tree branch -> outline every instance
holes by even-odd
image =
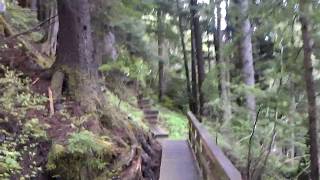
[[[41,22],[37,25],[33,27],[32,28],[16,34],[9,37],[11,39],[15,38],[19,36],[31,33],[35,31],[37,31],[48,22],[52,20],[53,19],[59,15],[55,15],[51,17],[50,17],[45,20]],[[48,24],[51,25],[51,24],[52,23]]]
[[[261,113],[262,106],[260,106],[256,115],[256,117],[252,131],[252,132],[250,136],[249,143],[249,147],[247,159],[247,178],[250,178],[251,158],[251,149],[253,140],[253,136],[254,136],[257,125],[257,124],[259,117],[260,111]]]

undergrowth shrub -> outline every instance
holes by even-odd
[[[11,70],[0,64],[0,116],[0,179],[9,179],[14,176],[24,178],[35,178],[42,170],[41,165],[37,164],[37,159],[36,155],[39,143],[46,140],[46,135],[45,130],[48,126],[45,124],[41,124],[37,118],[26,119],[26,113],[28,109],[45,109],[44,105],[47,101],[46,97],[34,93],[29,89],[30,80],[24,77],[22,73]],[[28,159],[28,163],[21,163],[27,159]],[[23,164],[28,166],[26,170]]]
[[[105,169],[109,165],[108,163],[112,162],[114,151],[112,147],[112,143],[110,141],[107,137],[100,137],[95,135],[91,132],[85,130],[71,134],[66,146],[58,144],[53,144],[49,156],[47,165],[47,169],[53,173],[55,177],[62,177],[65,179],[79,179],[79,177],[83,177],[85,179],[89,177],[95,177]]]

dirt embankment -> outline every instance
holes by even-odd
[[[47,102],[41,104],[42,108],[28,106],[21,108],[19,103],[14,105],[15,111],[0,111],[0,129],[6,131],[0,132],[0,141],[2,144],[6,143],[12,146],[11,149],[20,154],[17,160],[22,169],[15,171],[8,171],[0,166],[0,175],[3,173],[9,174],[10,179],[20,179],[21,177],[39,179],[69,179],[65,177],[78,177],[75,179],[106,179],[110,178],[117,179],[133,180],[138,179],[157,179],[159,175],[159,171],[161,155],[161,146],[147,133],[140,127],[133,123],[125,112],[121,112],[116,108],[110,106],[107,110],[98,116],[92,116],[84,114],[79,105],[71,100],[66,95],[63,102],[55,105],[56,113],[50,117]],[[35,93],[47,96],[48,89],[51,77],[50,70],[44,70],[38,65],[35,62],[22,45],[15,39],[9,39],[0,35],[0,63],[13,70],[21,72],[18,78],[24,79],[28,78],[32,80],[25,85],[31,88],[31,94]],[[84,160],[70,151],[70,139],[73,134],[84,131],[88,131],[97,137],[97,141],[106,137],[111,144],[110,153],[101,158],[94,152],[84,152],[88,157],[97,158],[110,161],[103,163],[103,167],[93,168],[78,162]],[[59,157],[50,160],[50,152],[52,155],[52,146],[60,145],[64,148]],[[45,125],[38,128],[45,130],[46,137],[41,137],[34,136],[34,130],[37,125]],[[48,168],[48,161],[55,163],[55,168],[51,169]],[[26,131],[27,124],[35,123],[30,131]],[[4,78],[6,72],[0,72],[0,78]],[[70,172],[71,169],[80,169],[80,172]],[[64,163],[69,162],[74,162],[66,167]],[[14,94],[18,95],[22,92],[15,91]],[[84,161],[89,161],[92,159],[88,158]],[[83,168],[86,169],[84,174]],[[70,176],[65,174],[70,173]]]

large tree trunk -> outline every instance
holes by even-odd
[[[198,5],[197,2],[197,0],[191,0],[191,17],[193,20],[193,26],[195,45],[196,54],[198,71],[198,82],[199,102],[199,112],[201,116],[203,114],[204,96],[202,89],[202,85],[204,81],[205,77],[204,61],[203,57],[202,46],[202,34],[200,26],[199,17],[197,14],[196,6]]]
[[[158,55],[160,59],[159,62],[158,66],[159,74],[159,101],[161,101],[163,100],[164,88],[164,70],[163,53],[164,38],[163,35],[164,31],[163,30],[163,17],[161,9],[160,8],[157,10],[158,26]]]
[[[178,22],[180,34],[182,48],[183,54],[184,63],[186,78],[187,90],[189,101],[189,106],[192,111],[193,107],[191,91],[191,86],[190,82],[189,69],[187,53],[186,49],[185,40],[184,40],[185,38],[182,23],[181,9],[180,5],[179,0],[176,0],[176,4],[178,16]]]
[[[300,3],[301,13],[300,20],[302,27],[302,34],[304,54],[304,68],[305,74],[304,74],[306,85],[308,103],[309,127],[308,126],[309,132],[308,130],[309,137],[307,141],[307,146],[308,144],[310,152],[311,170],[311,180],[319,180],[318,148],[317,135],[317,111],[316,98],[314,81],[313,76],[313,67],[311,58],[312,52],[312,46],[313,46],[311,38],[311,34],[310,29],[311,29],[309,20],[306,15],[309,10],[309,5],[306,0],[300,0],[299,3]]]
[[[254,66],[252,50],[252,33],[250,19],[249,21],[248,15],[249,1],[247,0],[243,0],[241,1],[240,2],[240,6],[239,6],[241,14],[241,22],[240,26],[241,30],[240,51],[242,63],[242,72],[245,85],[249,88],[254,88],[255,85]],[[252,91],[247,91],[246,95],[245,96],[247,109],[249,110],[250,120],[254,121],[256,117],[256,102],[255,95],[252,94]]]
[[[99,76],[98,75],[98,65],[93,56],[93,48],[92,33],[89,8],[90,10],[90,5],[89,0],[58,0],[58,10],[60,26],[58,42],[57,59],[54,65],[56,72],[53,77],[51,87],[54,93],[54,100],[58,101],[61,96],[61,88],[63,79],[66,81],[70,95],[83,107],[86,112],[95,112],[104,107],[105,100],[98,83]]]

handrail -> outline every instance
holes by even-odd
[[[204,127],[197,119],[192,112],[188,112],[189,126],[189,142],[191,147],[199,166],[201,174],[204,180],[242,180],[241,174],[234,166],[231,162],[224,154],[222,150],[216,145],[214,143],[213,139],[209,133]]]

